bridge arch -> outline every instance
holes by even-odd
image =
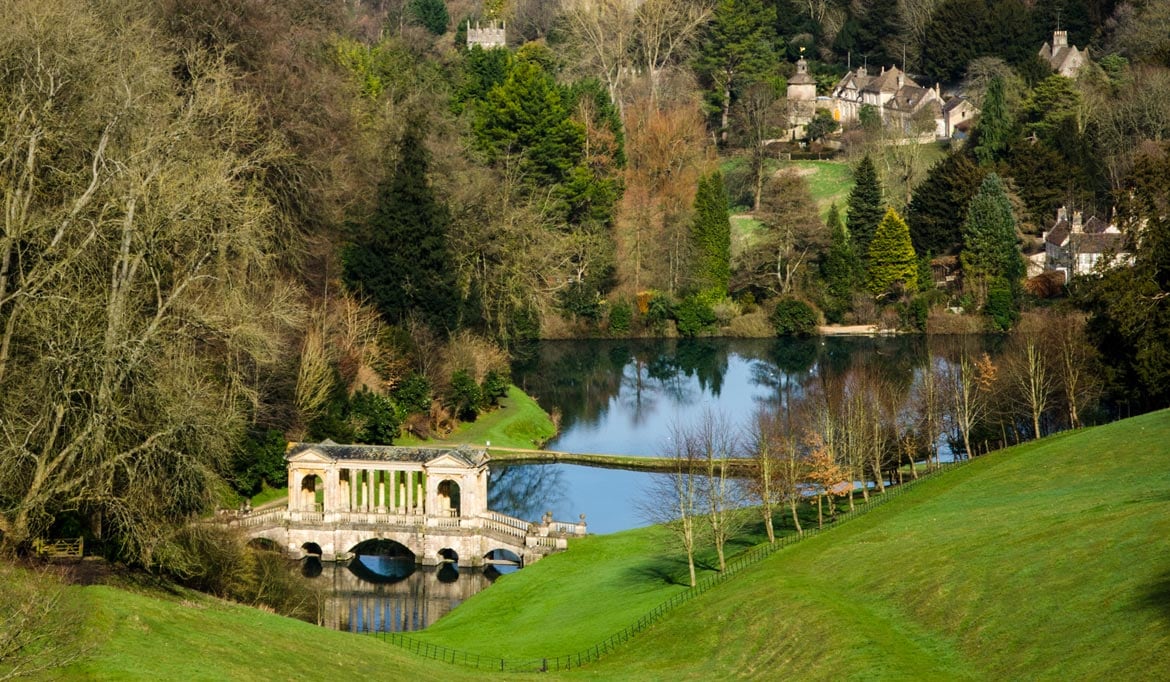
[[[319,544],[315,542],[307,542],[302,544],[301,549],[307,555],[312,555],[319,558],[322,557],[324,552]]]
[[[458,553],[453,549],[448,547],[440,549],[437,554],[442,563],[447,564],[458,564],[459,558]]]
[[[496,548],[487,552],[483,558],[485,564],[490,564],[500,566],[508,566],[521,567],[523,564],[523,558],[511,550],[504,548]]]

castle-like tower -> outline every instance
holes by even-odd
[[[485,27],[481,27],[479,22],[473,27],[468,19],[467,26],[467,46],[469,50],[475,44],[484,49],[489,49],[501,47],[506,47],[506,23],[501,22],[498,26],[494,20]]]
[[[789,120],[789,127],[794,131],[795,137],[804,137],[804,128],[812,119],[815,113],[816,99],[816,81],[808,72],[808,62],[803,56],[803,48],[802,54],[796,63],[796,73],[789,79],[787,87],[787,101]]]

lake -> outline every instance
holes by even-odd
[[[888,376],[908,378],[928,360],[926,339],[918,336],[834,337],[809,339],[585,340],[542,342],[513,365],[513,380],[560,421],[559,435],[546,446],[559,451],[650,456],[661,454],[674,425],[695,423],[707,409],[723,414],[737,429],[746,426],[757,408],[776,401],[783,386],[796,390],[822,374],[839,373],[858,363],[870,364]],[[326,565],[318,578],[335,584],[326,610],[328,626],[344,630],[411,630],[423,628],[491,581],[482,571],[401,567],[378,564],[378,559],[359,557],[354,567]],[[507,514],[534,521],[549,510],[557,520],[572,521],[585,514],[590,533],[609,533],[648,524],[638,507],[655,474],[559,464],[493,466],[489,489],[489,507]],[[945,343],[995,344],[995,339],[954,339]],[[936,348],[929,357],[941,357]]]

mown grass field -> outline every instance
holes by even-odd
[[[632,680],[747,678],[880,679],[1170,679],[1170,412],[1165,411],[996,452],[927,482],[842,527],[783,550],[678,609],[617,652],[588,667],[558,676]],[[67,677],[195,679],[177,660],[212,679],[324,679],[356,674],[427,674],[456,679],[484,675],[419,659],[370,638],[339,634],[200,597],[151,598],[108,588],[82,588],[93,605],[87,629],[104,643]],[[570,550],[503,578],[418,637],[467,651],[511,658],[553,656],[578,650],[618,630],[677,590],[684,566],[657,529],[644,529],[574,541]]]

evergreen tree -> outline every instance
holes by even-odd
[[[971,200],[963,227],[964,246],[961,258],[966,277],[976,287],[981,299],[985,297],[988,286],[993,280],[1001,279],[1007,282],[1013,292],[1019,293],[1021,281],[1025,273],[1025,266],[1017,241],[1017,226],[1010,200],[999,176],[991,172],[983,181],[977,193]]]
[[[450,219],[447,206],[436,198],[427,178],[428,158],[424,141],[416,126],[410,125],[400,140],[396,160],[387,177],[379,186],[377,203],[373,215],[363,224],[354,229],[353,240],[343,252],[344,278],[347,284],[372,300],[388,323],[399,323],[415,312],[434,329],[444,333],[455,328],[460,303],[451,257],[448,251],[447,235]]]
[[[699,292],[714,292],[721,296],[727,293],[730,274],[730,222],[728,212],[728,200],[721,174],[717,171],[700,178],[694,202],[695,215],[691,233],[693,258],[692,279]]]
[[[925,179],[915,190],[908,208],[907,218],[915,251],[921,254],[929,253],[944,255],[958,252],[962,245],[961,219],[966,215],[968,202],[978,189],[984,174],[967,153],[957,152],[951,154],[933,166]]]
[[[889,208],[878,225],[869,248],[868,288],[875,297],[881,297],[888,294],[913,293],[918,289],[918,267],[917,258],[910,239],[909,227],[893,208]]]
[[[476,116],[473,125],[477,143],[487,152],[491,160],[508,155],[519,155],[530,178],[534,183],[553,184],[563,182],[583,157],[584,127],[571,119],[564,92],[542,65],[539,54],[530,55],[521,51],[504,82],[490,91],[485,102],[476,107]]]
[[[867,153],[854,172],[854,186],[849,195],[847,221],[848,231],[859,253],[864,257],[868,254],[869,244],[873,237],[878,224],[883,219],[883,204],[882,189],[873,161]]]
[[[729,115],[733,93],[746,83],[762,76],[774,63],[773,53],[775,9],[771,4],[766,5],[760,0],[718,0],[700,46],[697,69],[712,91],[712,96],[720,115],[721,141],[726,142],[729,125]]]
[[[975,131],[973,143],[975,156],[981,164],[989,164],[999,159],[1008,146],[1012,136],[1014,124],[1007,106],[1004,80],[996,75],[989,84]]]
[[[826,296],[825,313],[831,322],[840,322],[844,313],[849,309],[853,291],[856,285],[860,268],[859,260],[842,218],[840,210],[834,202],[831,206],[826,222],[830,232],[830,247],[821,265],[821,272],[826,284]]]
[[[412,22],[425,28],[434,35],[441,35],[446,32],[450,19],[449,14],[444,0],[410,0],[407,10]]]

